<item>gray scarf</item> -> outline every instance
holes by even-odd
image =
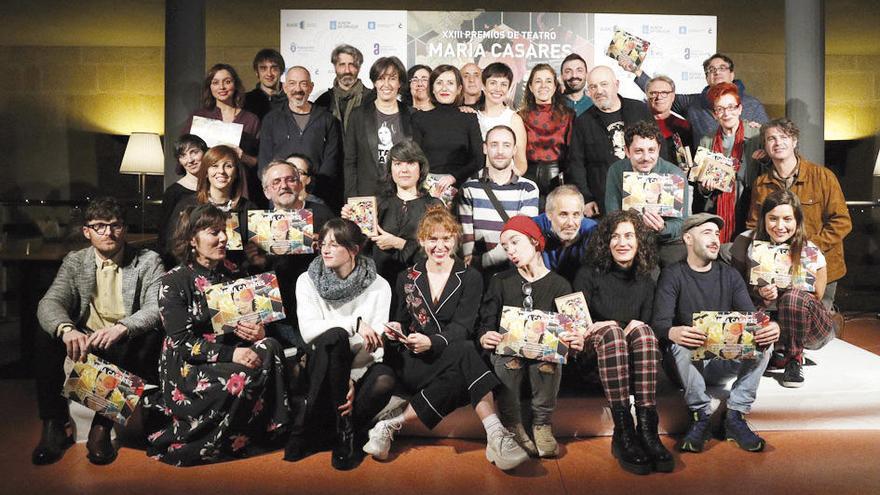
[[[355,264],[355,268],[347,278],[341,280],[333,270],[325,267],[323,260],[319,255],[310,264],[308,271],[309,276],[317,290],[320,297],[325,300],[343,304],[355,299],[369,287],[377,277],[375,264],[373,260],[362,255],[357,255]]]

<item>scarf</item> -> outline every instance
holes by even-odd
[[[334,103],[332,107],[332,114],[343,123],[344,129],[347,125],[349,116],[352,110],[360,105],[366,89],[361,80],[357,80],[355,84],[348,90],[344,90],[338,86],[338,81],[334,81],[333,92]],[[340,108],[340,101],[346,101],[345,112],[341,115]]]
[[[318,256],[309,264],[308,273],[321,299],[335,303],[344,304],[354,299],[364,292],[373,282],[377,276],[375,264],[373,260],[362,255],[357,255],[354,269],[346,279],[340,279],[335,272],[325,266],[322,258]]]
[[[736,204],[738,184],[734,181],[732,191],[720,193],[716,203],[716,214],[724,220],[724,225],[720,232],[720,243],[730,243],[736,228]],[[729,156],[733,159],[734,170],[738,173],[741,166],[744,143],[744,130],[745,126],[744,122],[740,119],[738,127],[736,131],[734,143]],[[723,153],[723,140],[721,127],[719,126],[715,133],[712,146],[712,151]]]

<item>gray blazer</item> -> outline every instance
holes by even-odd
[[[95,252],[93,246],[68,253],[52,284],[38,305],[37,316],[43,330],[54,336],[59,325],[67,322],[81,328],[88,319],[89,305],[96,286],[96,273]],[[122,293],[126,316],[119,322],[128,328],[130,338],[159,329],[158,293],[161,275],[165,272],[158,254],[149,250],[136,248],[126,245],[122,264],[122,276],[123,284]]]

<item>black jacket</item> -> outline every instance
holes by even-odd
[[[379,169],[377,152],[378,148],[378,123],[375,115],[376,109],[374,102],[370,102],[354,109],[349,118],[349,128],[344,137],[344,157],[343,168],[345,185],[345,197],[378,195],[381,191],[381,180],[386,179],[384,170]],[[412,110],[400,102],[399,107],[401,134],[406,137],[412,136],[411,116]]]
[[[596,201],[601,207],[604,203],[606,175],[611,165],[619,159],[615,154],[607,134],[606,129],[600,118],[601,110],[594,105],[575,120],[565,175],[565,181],[576,186],[584,196],[585,202]],[[653,118],[645,102],[621,97],[621,111],[625,126],[641,120],[647,120],[653,122]]]

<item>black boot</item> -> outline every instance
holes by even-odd
[[[651,461],[643,450],[635,434],[635,429],[629,407],[617,406],[612,406],[611,411],[614,424],[612,443],[612,453],[617,459],[623,470],[642,475],[651,473]]]
[[[60,460],[66,450],[75,443],[72,435],[68,431],[70,425],[69,420],[50,419],[43,421],[41,437],[39,442],[32,454],[32,462],[36,465],[45,465],[54,463]]]
[[[312,453],[312,445],[309,439],[305,426],[309,413],[308,402],[306,398],[302,396],[294,396],[289,398],[292,415],[290,431],[290,436],[286,445],[283,460],[293,462],[299,461]]]
[[[354,447],[355,431],[351,415],[339,416],[338,414],[336,425],[336,442],[332,451],[331,462],[332,466],[338,470],[350,470],[357,466],[359,459]]]
[[[671,454],[662,443],[658,435],[658,415],[655,407],[644,407],[636,406],[637,428],[637,434],[644,451],[651,460],[654,470],[660,472],[673,472],[675,461]]]

